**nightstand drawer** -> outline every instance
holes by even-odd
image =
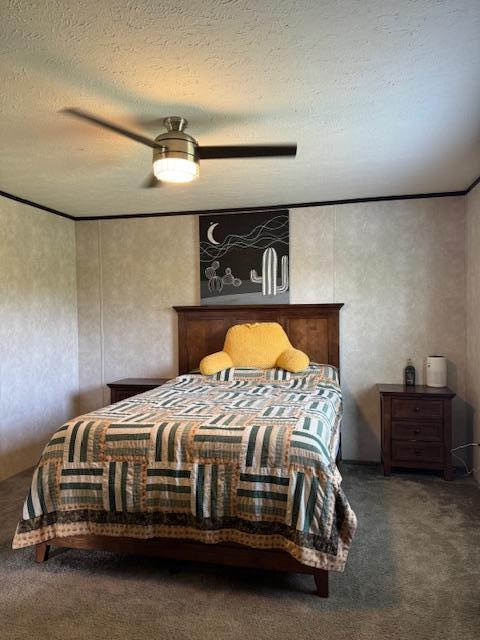
[[[144,389],[134,388],[111,388],[111,402],[113,403],[121,401],[129,398],[146,391]]]
[[[425,462],[441,462],[442,460],[443,448],[441,444],[427,443],[416,443],[397,441],[392,441],[392,463],[404,461],[408,461],[412,462],[416,461]]]
[[[168,382],[169,378],[128,378],[109,383],[106,384],[111,389],[111,402],[112,404],[132,397],[156,388]]]
[[[441,419],[443,414],[443,402],[439,400],[413,399],[403,398],[392,398],[392,417],[395,418],[413,419],[417,420],[424,419]]]
[[[431,422],[424,423],[401,421],[396,422],[392,420],[392,438],[396,440],[443,441],[443,427],[442,423]]]

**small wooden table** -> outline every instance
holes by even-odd
[[[172,378],[160,378],[156,379],[146,378],[126,378],[107,384],[111,391],[111,402],[112,404],[155,388],[162,385]]]
[[[445,480],[453,480],[453,469],[451,453],[452,443],[452,401],[456,394],[447,387],[438,388],[419,385],[412,387],[390,384],[378,384],[381,403],[381,429],[383,470],[385,475],[390,475],[393,467],[432,469],[443,471]]]

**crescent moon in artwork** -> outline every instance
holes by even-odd
[[[220,243],[216,241],[214,237],[213,236],[213,232],[216,227],[219,223],[212,223],[208,229],[207,233],[207,237],[210,242],[215,245],[219,245]]]

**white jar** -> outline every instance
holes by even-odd
[[[432,387],[447,387],[447,361],[445,357],[433,355],[426,358],[426,385]]]

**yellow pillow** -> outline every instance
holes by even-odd
[[[309,363],[309,359],[307,355],[301,351],[294,348],[291,348],[284,351],[278,358],[276,362],[276,366],[285,370],[296,373],[302,371],[308,367]]]
[[[225,369],[233,367],[233,363],[229,355],[225,351],[221,351],[206,356],[202,359],[199,366],[200,370],[203,375],[212,375],[217,372]]]
[[[286,334],[279,323],[254,323],[235,325],[229,328],[226,335],[224,346],[224,351],[228,353],[236,367],[249,367],[265,369],[275,367],[278,356],[285,350],[292,347]]]
[[[248,367],[266,369],[278,366],[294,372],[300,371],[306,368],[310,362],[308,356],[299,350],[294,349],[281,325],[277,323],[250,323],[231,326],[226,335],[223,351],[204,357],[200,364],[200,372],[205,375],[211,375],[223,369],[230,367]]]

